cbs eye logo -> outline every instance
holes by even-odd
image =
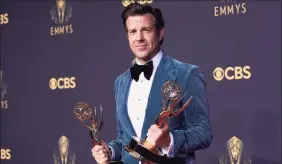
[[[1,26],[3,24],[8,24],[9,20],[8,15],[7,13],[3,14],[0,14],[0,22]]]
[[[10,160],[11,158],[11,150],[9,149],[1,149],[1,160]]]
[[[152,4],[153,0],[122,0],[122,3],[124,7],[125,7],[131,4],[131,3],[135,3],[146,4],[147,3],[148,4]]]
[[[232,80],[250,79],[251,75],[250,68],[250,66],[245,66],[243,67],[237,66],[233,67],[229,67],[222,69],[224,68],[219,67],[215,68],[213,72],[214,79],[218,81],[222,81],[223,79]]]
[[[49,81],[49,85],[50,89],[54,90],[57,89],[72,89],[76,87],[75,77],[62,77],[57,79],[55,78],[51,78]]]

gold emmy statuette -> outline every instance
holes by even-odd
[[[93,146],[102,144],[101,143],[101,140],[99,136],[99,133],[103,125],[103,111],[102,106],[100,106],[100,110],[101,114],[100,117],[100,121],[98,121],[97,116],[97,110],[95,106],[94,109],[94,118],[93,115],[93,110],[87,102],[78,102],[75,106],[73,110],[74,114],[75,117],[82,122],[82,123],[89,131],[91,138],[91,139]],[[119,163],[123,163],[120,161],[111,161],[107,163],[114,163],[118,164]]]
[[[92,140],[93,146],[98,145],[96,144],[101,144],[101,142],[98,134],[102,127],[103,123],[103,110],[101,106],[100,105],[101,114],[100,118],[100,122],[97,121],[96,108],[96,106],[94,111],[95,113],[95,120],[94,118],[92,114],[93,114],[93,110],[88,103],[84,102],[78,102],[75,106],[73,111],[76,118],[81,121],[84,126],[88,129]]]
[[[181,108],[177,109],[175,109],[179,102],[184,98],[187,93],[186,91],[183,95],[179,85],[174,81],[173,80],[169,80],[163,85],[161,89],[162,95],[162,105],[163,103],[162,109],[155,120],[155,124],[159,126],[161,126],[164,120],[165,122],[167,118],[170,118],[176,116],[184,110],[188,106],[192,99],[192,97],[190,97],[187,101]],[[131,139],[131,140],[129,144],[125,146],[125,150],[130,154],[140,161],[141,161],[154,164],[155,163],[169,163],[173,162],[174,164],[174,161],[168,161],[171,160],[158,149],[153,146],[146,140],[141,139],[135,136]]]
[[[228,152],[229,150],[230,163],[233,164],[239,164],[241,163],[243,148],[243,142],[238,138],[234,136],[232,138],[228,140],[227,144]]]
[[[76,157],[75,154],[71,154],[69,151],[70,147],[70,143],[69,139],[65,136],[61,136],[61,137],[58,141],[58,146],[59,152],[55,151],[53,155],[53,164],[75,164]]]

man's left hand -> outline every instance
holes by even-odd
[[[161,127],[155,124],[150,127],[148,131],[146,140],[150,143],[156,148],[167,148],[169,146],[170,142],[170,137],[168,129],[168,125],[165,120],[163,122]]]

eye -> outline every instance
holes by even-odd
[[[150,32],[152,30],[149,29],[145,29],[145,32]]]
[[[131,30],[130,29],[129,34],[135,34],[136,32],[136,30]]]

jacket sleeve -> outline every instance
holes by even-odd
[[[185,121],[184,119],[185,128],[178,130],[172,130],[171,132],[173,136],[174,140],[174,146],[171,157],[176,157],[182,154],[186,154],[197,150],[206,148],[210,146],[212,140],[211,127],[209,116],[208,101],[206,93],[206,86],[203,74],[197,66],[194,66],[186,72],[184,76],[186,80],[185,85],[185,90],[188,94],[183,98],[184,104],[192,95],[192,99],[186,110],[184,108],[184,113]]]
[[[117,135],[115,140],[113,140],[110,142],[108,144],[111,149],[112,153],[112,160],[115,161],[121,160],[122,145],[123,133],[122,128],[120,124],[120,122],[118,118],[118,111],[117,113],[116,111],[117,128]],[[117,103],[118,87],[119,83],[118,78],[115,82],[115,102]],[[117,104],[115,105],[117,106]],[[117,111],[117,109],[115,110]]]

